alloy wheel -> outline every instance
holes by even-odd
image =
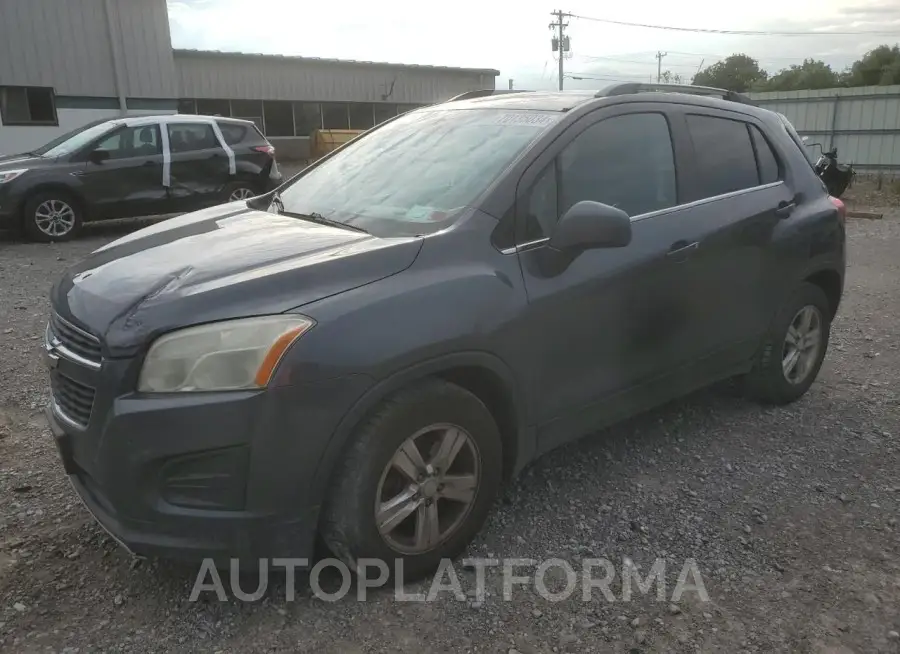
[[[800,384],[804,382],[812,371],[819,357],[823,341],[823,322],[821,314],[818,308],[811,305],[806,305],[797,312],[788,329],[783,346],[782,361],[782,368],[785,379],[792,384]]]
[[[406,554],[421,554],[434,549],[452,536],[464,521],[473,506],[479,486],[481,465],[480,454],[474,439],[464,430],[456,425],[439,424],[430,426],[415,433],[402,443],[384,469],[378,485],[374,509],[376,526],[382,538],[395,551]]]
[[[58,238],[64,236],[74,229],[76,221],[76,215],[74,209],[67,202],[60,200],[47,200],[39,205],[35,211],[34,222],[38,229],[47,236]]]
[[[245,200],[254,197],[255,194],[251,188],[241,187],[233,190],[229,197],[229,201],[234,201]]]

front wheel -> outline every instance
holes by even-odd
[[[476,396],[451,383],[435,380],[402,391],[384,402],[358,432],[337,473],[335,483],[325,507],[321,536],[334,555],[355,571],[359,559],[377,559],[386,563],[392,576],[397,572],[396,560],[402,559],[404,580],[411,581],[432,572],[443,559],[458,556],[482,526],[499,489],[502,473],[502,449],[499,431],[490,412]]]
[[[33,241],[45,242],[64,241],[69,240],[75,236],[81,228],[82,220],[81,209],[78,203],[67,193],[63,191],[52,190],[40,192],[32,196],[25,202],[23,210],[23,226],[26,236]]]
[[[818,374],[826,353],[830,334],[831,318],[831,308],[825,293],[816,285],[805,282],[798,287],[778,315],[763,343],[753,369],[746,379],[748,395],[756,399],[771,404],[787,404],[800,398],[810,387]]]

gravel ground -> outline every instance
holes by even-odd
[[[547,601],[532,588],[517,587],[511,602],[502,601],[499,572],[487,573],[488,596],[459,601],[444,592],[435,603],[395,602],[392,591],[370,592],[368,601],[324,602],[301,586],[296,601],[286,603],[283,580],[273,576],[268,593],[258,602],[218,601],[212,592],[188,601],[198,571],[150,561],[137,566],[89,517],[68,486],[40,411],[47,393],[38,353],[50,281],[79,257],[133,228],[135,223],[99,225],[75,243],[45,246],[0,239],[0,576],[0,650],[15,652],[522,652],[831,652],[900,652],[900,412],[897,405],[900,374],[900,211],[893,209],[881,221],[849,221],[850,268],[845,297],[821,376],[804,399],[788,408],[768,409],[746,402],[724,388],[711,389],[554,452],[533,464],[506,492],[469,555],[567,559],[577,570],[585,557],[606,557],[621,573],[623,557],[634,559],[644,574],[657,557],[666,561],[667,586],[663,602],[652,592],[622,601],[621,582],[612,581],[613,602],[596,592],[592,602],[582,602],[580,591],[560,603]],[[687,558],[695,558],[710,601],[688,591],[673,605],[675,581]],[[458,567],[463,588],[472,589],[474,573]],[[547,574],[548,588],[558,589],[559,575]],[[408,591],[421,593],[428,585],[416,584]]]

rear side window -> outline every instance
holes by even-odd
[[[244,140],[247,130],[246,126],[239,125],[232,123],[217,122],[217,123],[225,141],[229,145],[234,145],[239,143]]]
[[[754,151],[746,123],[739,121],[715,117],[698,115],[688,115],[687,122],[694,148],[701,196],[697,199],[711,197],[754,187],[760,185]]]
[[[761,184],[768,184],[778,181],[780,178],[778,161],[768,142],[759,129],[753,125],[747,125],[750,132],[757,158],[757,162],[759,175],[759,180]]]
[[[167,126],[171,152],[186,152],[217,148],[219,144],[211,125],[204,123],[169,123]]]

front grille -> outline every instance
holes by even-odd
[[[100,340],[96,337],[70,323],[53,312],[50,321],[50,329],[61,345],[75,354],[91,362],[99,365],[102,359]]]
[[[58,372],[52,372],[51,377],[51,389],[53,400],[62,416],[68,419],[78,427],[86,428],[89,423],[95,396],[95,389],[74,380]]]

